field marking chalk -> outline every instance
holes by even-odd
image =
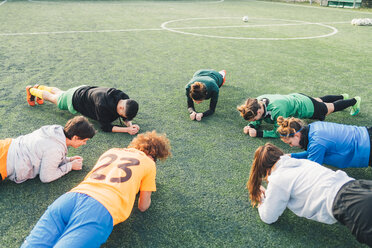
[[[103,33],[126,32],[131,32],[154,31],[168,31],[167,29],[161,28],[147,28],[143,29],[129,29],[107,30],[82,30],[62,31],[40,32],[18,33],[0,33],[0,37],[3,36],[16,36],[37,35],[53,35],[68,34],[91,33]],[[172,30],[198,29],[208,29],[229,28],[250,28],[270,26],[282,26],[307,25],[313,25],[317,24],[317,25],[334,24],[348,24],[351,22],[332,22],[320,23],[303,22],[299,23],[277,24],[262,24],[252,25],[218,26],[191,27],[186,27],[172,28]],[[249,38],[251,39],[269,39],[267,38]],[[238,37],[232,37],[236,39],[240,37]],[[240,38],[248,39],[248,38],[242,37]],[[288,39],[294,39],[292,38],[285,38]],[[209,18],[203,18],[206,19],[211,19]],[[254,19],[259,19],[258,17]],[[228,17],[231,18],[233,17]],[[274,38],[277,39],[279,38]]]
[[[103,33],[120,32],[124,32],[143,31],[161,31],[164,29],[158,28],[155,28],[151,29],[132,29],[112,30],[91,30],[71,31],[60,31],[44,32],[40,32],[20,33],[0,33],[0,36],[14,36],[33,35],[40,35],[59,34],[66,34],[85,33]]]
[[[151,3],[154,4],[192,4],[196,3],[201,4],[212,4],[221,3],[225,1],[226,0],[219,0],[215,1],[207,1],[203,2],[189,1],[184,1],[180,2],[174,1],[162,1],[158,2],[154,1],[131,1],[119,3],[118,1],[114,1],[110,2],[100,1],[84,2],[84,4],[90,4],[88,3],[98,4],[103,3],[111,5],[132,5],[130,6],[137,5],[142,5]],[[67,0],[66,2],[60,1],[44,1],[32,0],[28,0],[28,2],[45,4],[46,3],[69,3]],[[82,4],[80,2],[76,4]]]
[[[240,17],[212,17],[210,18],[188,18],[168,21],[161,24],[161,28],[162,28],[168,31],[182,34],[186,35],[190,35],[202,37],[215,38],[224,39],[247,40],[301,40],[308,39],[323,38],[331,36],[337,33],[338,31],[336,28],[322,23],[317,23],[309,22],[294,20],[276,19],[264,18],[252,18],[250,19],[270,20],[279,21],[296,22],[296,24],[277,24],[255,25],[250,25],[256,27],[261,26],[278,26],[301,25],[317,25],[322,26],[328,28],[332,30],[330,33],[323,35],[303,37],[281,38],[268,38],[246,37],[233,37],[225,36],[209,35],[178,31],[181,29],[188,29],[187,27],[181,28],[169,28],[166,26],[170,23],[185,21],[194,20],[199,20],[222,19],[240,19]],[[242,27],[246,28],[251,26],[249,25],[240,26],[231,26],[209,27],[210,28],[215,28],[236,27]],[[192,27],[195,29],[197,27]],[[199,28],[205,28],[203,27],[199,27]]]

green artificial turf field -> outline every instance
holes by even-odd
[[[358,125],[372,125],[372,66],[372,27],[351,26],[352,18],[372,18],[372,11],[340,9],[306,5],[255,1],[206,0],[202,1],[0,1],[0,115],[1,139],[29,133],[43,125],[56,124],[64,125],[73,116],[49,103],[31,108],[25,100],[25,85],[38,83],[65,89],[84,84],[119,88],[140,103],[140,110],[134,122],[141,126],[141,132],[155,129],[159,132],[166,132],[171,141],[173,156],[164,163],[158,163],[157,180],[158,191],[153,194],[151,208],[143,214],[135,207],[129,219],[116,226],[104,247],[362,247],[344,226],[323,224],[297,217],[287,209],[276,224],[266,225],[260,220],[257,210],[251,207],[245,186],[255,149],[268,141],[280,146],[285,152],[298,151],[277,140],[246,137],[242,131],[247,122],[240,117],[236,109],[247,97],[254,97],[266,93],[281,93],[301,92],[315,97],[330,94],[348,93],[352,96],[358,95],[362,97],[361,113],[353,118],[347,110],[328,116],[327,121]],[[0,183],[0,247],[19,247],[48,206],[59,196],[78,184],[91,169],[100,155],[109,148],[127,146],[133,137],[127,134],[104,133],[100,131],[86,146],[76,149],[69,149],[69,155],[80,155],[84,157],[83,171],[74,171],[52,183],[44,184],[37,178],[18,185],[8,180]],[[202,68],[227,69],[227,82],[221,89],[216,113],[200,122],[189,121],[184,87],[195,71]],[[344,170],[353,177],[372,180],[372,168]],[[209,107],[208,100],[197,106],[197,110],[202,111]],[[244,23],[240,18],[249,15],[249,23]]]

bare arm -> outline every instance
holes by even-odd
[[[142,212],[146,211],[150,206],[151,202],[151,191],[140,191],[140,194],[138,202],[138,209]]]
[[[124,133],[128,133],[132,135],[136,134],[139,130],[139,128],[137,128],[137,125],[133,125],[129,127],[127,127],[113,126],[112,128],[112,132]]]

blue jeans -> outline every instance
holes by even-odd
[[[87,195],[73,192],[69,192],[61,196],[52,204],[48,208],[33,229],[20,248],[32,247],[36,247],[40,248],[47,247],[100,247],[107,239],[111,233],[113,228],[113,221],[112,217],[108,211],[103,205],[93,198]]]

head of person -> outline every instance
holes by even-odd
[[[133,139],[131,143],[129,144],[128,148],[134,148],[143,152],[148,156],[152,158],[155,162],[159,159],[160,160],[164,160],[169,156],[171,155],[170,149],[171,149],[169,140],[166,136],[165,134],[158,134],[154,129],[152,132],[148,132],[141,134],[137,135],[137,137]]]
[[[198,104],[202,102],[206,98],[207,94],[207,90],[205,85],[203,83],[199,82],[194,82],[191,86],[189,95],[193,100],[194,102]]]
[[[277,119],[277,124],[280,126],[276,129],[279,134],[282,141],[286,143],[292,147],[296,147],[303,148],[300,144],[300,142],[303,137],[302,133],[301,132],[303,129],[305,125],[300,119],[292,117],[286,118],[281,117],[283,116],[279,116]]]
[[[237,107],[238,110],[243,118],[248,121],[255,121],[261,119],[264,113],[263,107],[262,106],[259,101],[255,98],[248,98],[245,103]]]
[[[266,143],[265,145],[261,146],[255,151],[253,163],[251,167],[249,179],[247,183],[247,187],[249,191],[249,196],[253,207],[259,204],[261,199],[261,192],[260,187],[263,180],[267,181],[267,177],[270,175],[273,168],[276,163],[284,153],[279,148],[274,145],[270,143]]]
[[[118,114],[125,120],[123,121],[131,121],[137,114],[139,107],[138,103],[134,100],[130,99],[123,99],[118,102],[117,109]]]
[[[82,116],[76,116],[68,121],[65,126],[63,131],[65,135],[68,140],[69,146],[76,148],[82,145],[85,145],[87,141],[93,137],[95,135],[96,131],[93,125],[89,122],[87,118]]]

